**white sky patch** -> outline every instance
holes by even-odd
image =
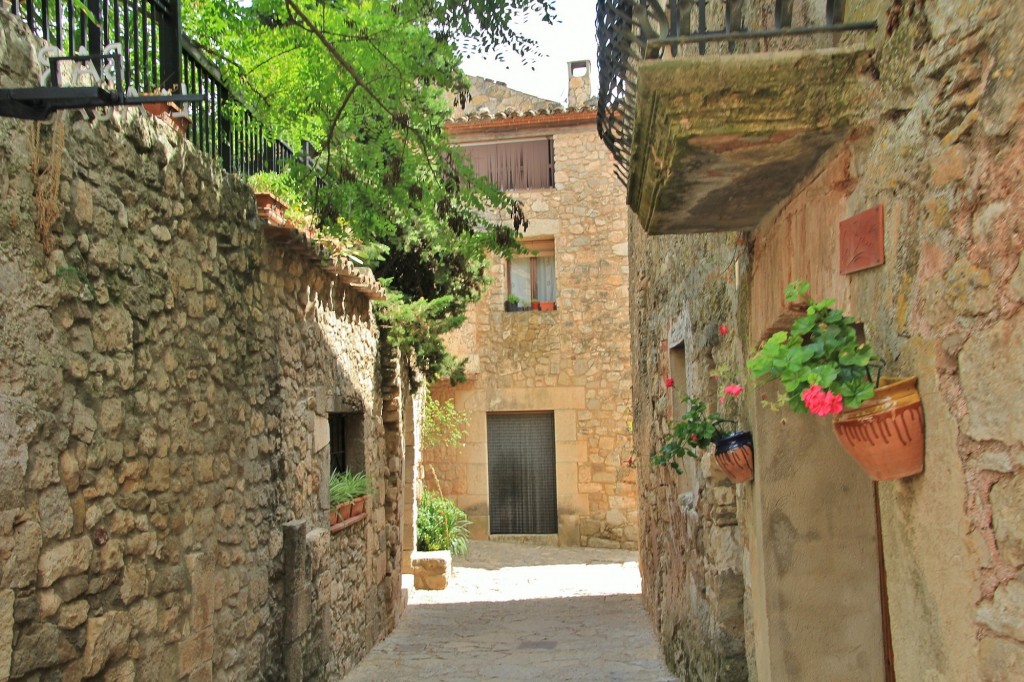
[[[467,74],[484,77],[505,83],[512,88],[532,95],[566,104],[568,92],[568,62],[588,60],[592,63],[591,78],[592,95],[597,93],[598,81],[596,67],[595,0],[555,0],[557,23],[550,25],[543,23],[539,18],[515,25],[520,32],[536,40],[539,45],[539,55],[535,57],[532,65],[521,64],[514,54],[506,55],[504,63],[492,57],[473,55],[463,61],[463,69]]]

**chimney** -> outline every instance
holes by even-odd
[[[574,61],[568,63],[568,101],[567,105],[569,109],[586,107],[591,97],[591,88],[590,77],[591,63],[588,59],[584,61]]]

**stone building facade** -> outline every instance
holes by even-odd
[[[0,571],[0,679],[215,680],[337,679],[390,631],[401,608],[401,520],[404,454],[408,443],[409,369],[382,341],[370,303],[382,293],[372,279],[343,265],[324,265],[314,245],[295,230],[276,230],[258,221],[249,188],[142,110],[119,110],[107,121],[87,120],[78,112],[57,116],[49,126],[0,118]],[[347,528],[328,529],[327,479],[332,420],[340,415],[357,435],[346,455],[367,473],[373,485],[366,518]],[[0,85],[26,86],[38,79],[37,44],[16,18],[0,11]]]
[[[867,339],[886,362],[885,374],[918,377],[927,439],[923,474],[874,485],[839,445],[826,419],[763,407],[776,388],[745,383],[742,421],[754,432],[754,481],[734,487],[705,456],[680,475],[644,463],[638,471],[641,563],[645,595],[668,660],[685,680],[1015,680],[1024,668],[1024,434],[1022,430],[1024,307],[1024,97],[1023,9],[1017,2],[846,2],[846,21],[877,21],[878,30],[828,38],[788,44],[802,52],[696,57],[640,65],[637,134],[630,169],[630,273],[636,449],[648,454],[664,442],[681,391],[714,400],[713,368],[724,365],[741,371],[783,311],[783,290],[791,280],[807,279],[816,298],[834,297],[841,309],[865,323]],[[723,212],[685,210],[705,176],[686,169],[696,149],[726,156],[735,150],[773,163],[769,180],[753,171],[726,193]],[[846,274],[840,251],[840,222],[879,205],[884,219],[883,264]],[[827,142],[776,199],[769,195],[795,155],[756,151],[757,145],[810,132]],[[797,2],[794,17],[821,22],[824,3]],[[755,29],[774,3],[758,2],[747,8],[747,25]],[[802,126],[800,117],[813,107],[814,125]],[[738,223],[721,217],[734,206]]]
[[[424,450],[425,484],[435,485],[467,511],[473,523],[471,531],[476,538],[525,537],[576,546],[636,547],[635,476],[628,464],[631,456],[629,395],[628,278],[625,194],[613,174],[612,160],[595,132],[595,108],[590,104],[589,63],[570,64],[571,98],[567,107],[510,90],[501,83],[474,78],[468,109],[457,111],[448,128],[456,141],[470,150],[474,145],[511,144],[522,140],[548,142],[554,169],[549,186],[510,190],[522,202],[530,222],[523,244],[530,250],[542,249],[553,262],[555,310],[531,310],[528,294],[518,305],[526,310],[505,311],[510,282],[509,263],[496,260],[490,270],[492,285],[469,313],[466,324],[448,340],[454,352],[468,358],[468,381],[455,387],[442,380],[430,389],[438,400],[450,399],[469,418],[466,441],[458,448],[433,448]],[[555,516],[545,528],[516,517],[537,486],[540,503]],[[496,451],[536,427],[541,429],[538,442],[513,444],[504,455],[512,474],[498,466]],[[503,475],[514,477],[530,466],[548,467],[542,473],[510,483]],[[525,465],[534,451],[543,461]],[[511,516],[497,528],[499,514]]]

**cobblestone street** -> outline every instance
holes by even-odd
[[[676,679],[666,670],[640,597],[640,580],[635,553],[626,551],[539,547],[497,542],[471,542],[468,556],[456,559],[453,581],[445,591],[414,591],[404,615],[394,633],[378,646],[344,679],[368,682],[432,679],[455,681],[498,680],[608,680],[663,681]]]

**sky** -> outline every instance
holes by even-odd
[[[506,56],[506,63],[481,56],[472,56],[464,60],[463,69],[467,74],[485,77],[506,83],[511,88],[565,104],[568,92],[568,65],[570,61],[588,60],[592,63],[591,76],[592,95],[597,93],[598,82],[596,69],[595,0],[556,0],[555,6],[558,22],[553,25],[544,24],[539,18],[523,25],[521,32],[537,40],[541,54],[534,59],[533,68],[516,63],[515,55]]]

